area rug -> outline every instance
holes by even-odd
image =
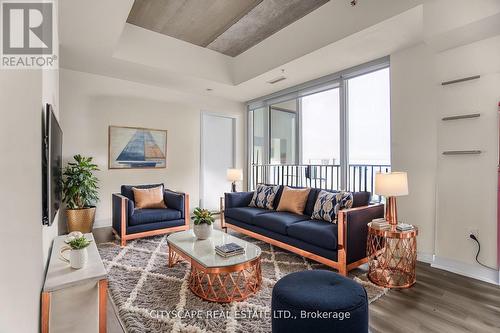
[[[159,236],[127,242],[127,247],[121,248],[118,243],[103,243],[98,245],[99,251],[109,274],[109,293],[120,320],[126,332],[209,332],[220,333],[247,332],[258,333],[271,331],[270,307],[272,289],[277,280],[290,273],[304,270],[321,269],[331,270],[330,268],[268,244],[236,233],[236,236],[260,246],[262,250],[261,260],[263,283],[260,291],[244,301],[227,304],[219,304],[205,301],[196,296],[189,290],[187,280],[189,272],[189,263],[180,260],[173,268],[168,268],[168,249],[166,236]],[[355,269],[350,275],[355,281],[363,285],[367,291],[369,302],[373,302],[388,291],[369,282],[364,271]]]

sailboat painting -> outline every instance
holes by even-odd
[[[109,169],[166,168],[167,130],[161,130],[141,128],[111,126],[109,128],[109,162],[108,160]]]

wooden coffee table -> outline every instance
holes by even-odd
[[[175,265],[180,258],[186,259],[190,263],[189,288],[194,294],[208,301],[223,303],[243,300],[257,292],[260,288],[262,281],[260,256],[262,251],[258,246],[217,230],[213,230],[210,238],[205,240],[198,240],[191,230],[171,234],[167,238],[169,249],[169,267]],[[228,258],[224,258],[216,254],[215,246],[234,242],[246,249],[244,254]]]

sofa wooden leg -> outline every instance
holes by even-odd
[[[120,245],[122,248],[126,246],[126,241],[122,236],[120,239]]]
[[[347,262],[346,239],[346,227],[345,223],[347,219],[346,214],[342,212],[339,212],[338,217],[338,248],[337,257],[339,266],[339,273],[344,276],[347,276],[348,269],[347,268]]]

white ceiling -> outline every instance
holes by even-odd
[[[128,80],[190,93],[216,96],[238,101],[246,101],[383,56],[427,39],[439,44],[439,37],[453,29],[457,30],[455,17],[450,29],[440,23],[438,36],[423,30],[424,3],[439,1],[448,2],[452,0],[359,0],[357,6],[351,7],[348,0],[333,0],[266,39],[233,59],[220,53],[125,23],[134,0],[96,0],[74,1],[59,1],[60,67]],[[484,34],[485,27],[492,27],[485,17],[499,13],[499,9],[491,13],[492,8],[488,7],[473,20],[460,18],[464,24],[476,24],[483,18],[483,29],[474,28]],[[268,81],[282,74],[284,68],[287,79],[271,86]],[[437,11],[447,11],[448,6],[437,7]],[[463,3],[468,0],[453,0]],[[210,93],[207,88],[214,89]]]

